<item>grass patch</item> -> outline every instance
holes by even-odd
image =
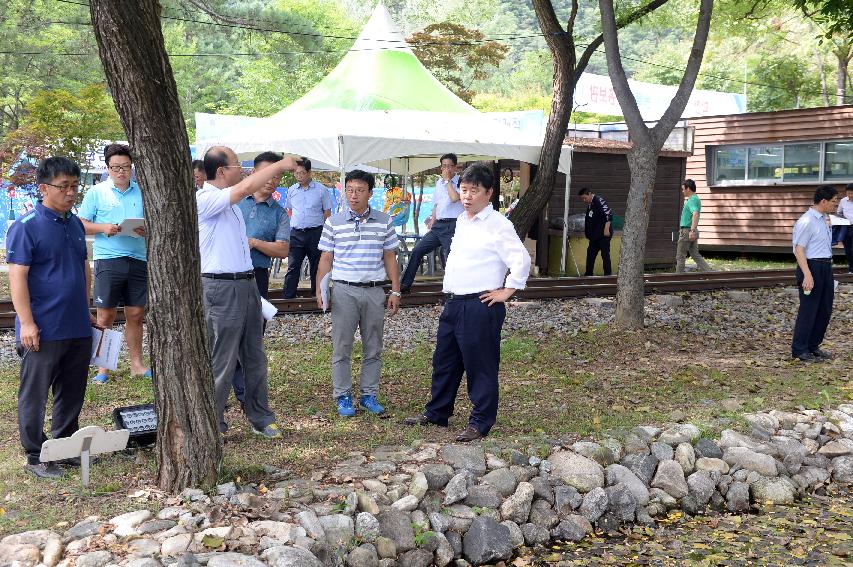
[[[621,435],[636,424],[665,424],[677,410],[710,435],[728,427],[740,427],[742,413],[765,408],[828,407],[853,398],[847,353],[853,351],[850,309],[840,304],[834,316],[831,347],[842,356],[827,364],[805,366],[789,362],[787,337],[773,340],[758,336],[750,340],[727,341],[659,326],[632,333],[601,325],[580,329],[572,335],[550,335],[542,340],[525,333],[506,333],[501,356],[501,403],[498,421],[486,444],[491,447],[521,447],[544,457],[553,441]],[[270,362],[270,399],[285,436],[274,443],[254,436],[235,402],[226,413],[229,424],[221,480],[266,481],[265,464],[306,476],[346,457],[351,451],[367,452],[381,445],[410,445],[420,440],[445,442],[465,427],[470,407],[463,384],[449,429],[401,427],[401,418],[421,412],[429,394],[433,344],[422,343],[407,351],[395,351],[391,338],[384,356],[380,398],[391,414],[385,420],[363,414],[351,419],[339,419],[331,396],[330,343],[315,340],[296,345],[270,339],[267,344]],[[95,513],[103,518],[156,503],[135,501],[127,495],[154,482],[155,464],[151,450],[109,455],[92,468],[92,490],[82,490],[76,471],[57,483],[38,480],[25,474],[17,430],[17,366],[0,367],[0,507],[0,533],[63,526]],[[131,377],[125,367],[105,386],[89,385],[80,423],[112,427],[111,413],[114,407],[150,402],[153,397],[150,380]],[[725,411],[721,402],[734,399],[741,403],[739,411]],[[357,344],[353,358],[357,380],[361,346]]]

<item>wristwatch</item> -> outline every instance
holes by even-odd
[[[398,298],[402,296],[402,293],[399,291],[395,291],[391,290],[389,293],[390,296],[398,297]]]

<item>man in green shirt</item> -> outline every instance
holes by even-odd
[[[682,193],[686,200],[682,209],[676,255],[676,272],[681,273],[685,271],[685,261],[688,253],[693,259],[700,271],[710,271],[711,267],[700,254],[698,246],[699,231],[698,226],[701,207],[701,202],[696,192],[695,182],[691,179],[686,179],[681,185]]]

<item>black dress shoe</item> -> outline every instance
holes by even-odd
[[[484,437],[478,430],[470,425],[456,437],[456,442],[469,442],[478,440]]]
[[[810,353],[817,359],[820,360],[830,360],[835,356],[831,352],[823,350],[819,348]]]
[[[793,358],[801,361],[807,363],[813,363],[818,361],[818,358],[814,356],[811,352],[807,352],[796,355],[794,355]]]
[[[403,420],[403,423],[408,426],[414,426],[418,425],[425,426],[432,425],[442,427],[447,427],[429,419],[425,414],[423,414],[416,416],[412,417],[408,417]]]
[[[72,458],[63,459],[55,462],[56,464],[62,467],[77,468],[81,467],[81,457],[70,457]],[[90,456],[89,463],[90,461],[90,465],[99,462],[100,457],[96,456]]]
[[[24,469],[29,473],[39,478],[44,478],[54,480],[58,479],[64,476],[64,472],[57,464],[40,462],[36,464],[27,464]]]

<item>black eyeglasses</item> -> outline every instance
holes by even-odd
[[[56,185],[49,183],[45,183],[43,184],[54,188],[66,193],[71,192],[78,192],[82,186],[81,184],[67,185]]]
[[[127,165],[129,166],[109,166],[109,170],[116,173],[121,172],[130,172],[132,169],[132,165]]]

